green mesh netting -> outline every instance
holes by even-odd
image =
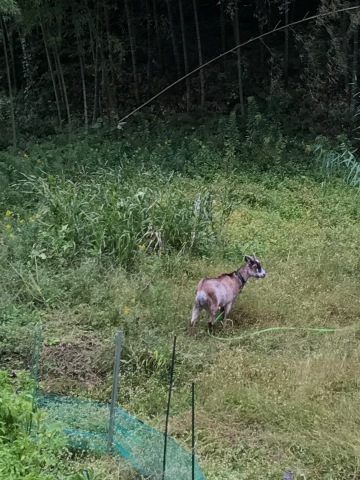
[[[78,449],[102,453],[107,451],[109,416],[109,404],[38,392],[38,406],[48,413],[48,418],[52,421],[60,421],[68,438],[69,446]],[[164,434],[148,426],[117,407],[115,413],[115,429],[113,443],[113,451],[125,458],[141,473],[154,479],[162,479],[164,440]],[[185,450],[170,437],[168,437],[167,446],[165,480],[190,480],[192,472],[192,460],[191,453]],[[195,463],[195,480],[206,480],[196,460]]]

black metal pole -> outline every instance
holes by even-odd
[[[170,382],[169,387],[168,398],[166,414],[165,430],[164,435],[164,444],[163,465],[162,480],[166,479],[165,478],[166,462],[167,440],[168,432],[168,423],[170,407],[172,388],[173,381],[174,367],[175,358],[176,342],[176,335],[174,338],[172,357],[171,369],[170,374]]]
[[[192,480],[195,480],[195,385],[193,381],[192,386],[192,476]]]

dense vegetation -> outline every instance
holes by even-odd
[[[61,430],[61,425],[50,424],[40,410],[32,414],[32,406],[33,383],[25,372],[19,372],[15,375],[5,371],[0,371],[0,429],[1,433],[0,446],[0,478],[5,480],[53,480],[57,479],[68,480],[86,480],[75,457],[69,462],[69,453],[65,448],[66,440]],[[88,477],[94,480],[98,478],[105,478],[105,469],[98,465],[95,472],[90,465],[87,465]],[[97,476],[101,471],[101,477]]]
[[[29,356],[29,338],[37,320],[45,324],[41,377],[46,390],[106,400],[110,397],[114,332],[121,327],[125,335],[119,403],[138,417],[160,428],[163,423],[172,337],[178,334],[178,352],[170,432],[189,447],[190,410],[189,382],[197,381],[197,451],[208,478],[277,478],[287,466],[314,478],[345,478],[358,474],[357,436],[359,389],[357,376],[359,303],[358,299],[359,191],[345,184],[348,170],[322,170],[322,160],[352,157],[344,144],[337,153],[324,140],[316,145],[287,137],[258,111],[251,99],[253,112],[245,136],[241,138],[234,115],[205,126],[174,128],[171,121],[149,122],[144,118],[118,141],[95,135],[64,144],[61,138],[37,145],[17,156],[2,153],[3,183],[2,247],[0,256],[2,321],[0,335],[3,367],[26,366]],[[236,268],[244,253],[255,251],[268,272],[266,279],[247,285],[231,316],[234,325],[218,335],[232,339],[224,342],[207,336],[204,321],[198,325],[196,338],[190,338],[187,333],[195,285],[200,277]],[[245,332],[273,325],[339,327],[338,333],[325,335],[295,331],[235,340]]]
[[[105,1],[83,0],[79,2],[64,0],[41,1],[37,0],[0,0],[0,69],[0,147],[6,147],[11,143],[23,147],[34,139],[60,132],[82,131],[86,132],[104,127],[116,129],[119,119],[173,81],[228,49],[259,35],[265,36],[222,58],[176,86],[148,107],[148,114],[166,116],[179,112],[205,115],[227,113],[235,107],[245,123],[247,96],[255,96],[270,115],[293,132],[338,134],[339,128],[353,134],[357,118],[358,86],[359,10],[335,12],[354,5],[342,0],[253,0],[245,2],[238,0],[177,0]],[[324,15],[315,20],[301,23],[290,29],[290,23],[314,14]],[[274,28],[285,27],[282,31],[269,34]]]

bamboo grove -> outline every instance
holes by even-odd
[[[0,42],[0,129],[2,133],[1,148],[11,143],[16,147],[19,137],[29,135],[44,135],[63,131],[70,132],[81,128],[85,132],[103,125],[114,126],[119,118],[171,82],[229,48],[283,24],[286,28],[229,55],[180,84],[150,108],[151,113],[164,115],[177,112],[208,113],[223,113],[236,107],[243,119],[246,114],[246,97],[253,96],[259,98],[280,118],[284,118],[296,109],[301,119],[296,128],[306,129],[310,111],[312,121],[318,122],[329,115],[351,125],[357,113],[358,81],[359,11],[335,13],[292,29],[291,23],[308,15],[332,11],[350,5],[342,0],[142,0],[48,0],[0,0],[1,29]]]

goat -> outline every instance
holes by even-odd
[[[209,315],[208,327],[210,332],[214,332],[214,326],[217,312],[224,312],[223,325],[225,326],[227,317],[231,310],[232,306],[238,295],[250,277],[259,278],[265,278],[265,272],[255,254],[251,256],[245,254],[244,259],[245,263],[238,269],[230,273],[223,273],[213,278],[203,278],[198,284],[196,290],[196,295],[193,308],[190,329],[190,333],[193,334],[195,325],[201,309],[205,309]]]

